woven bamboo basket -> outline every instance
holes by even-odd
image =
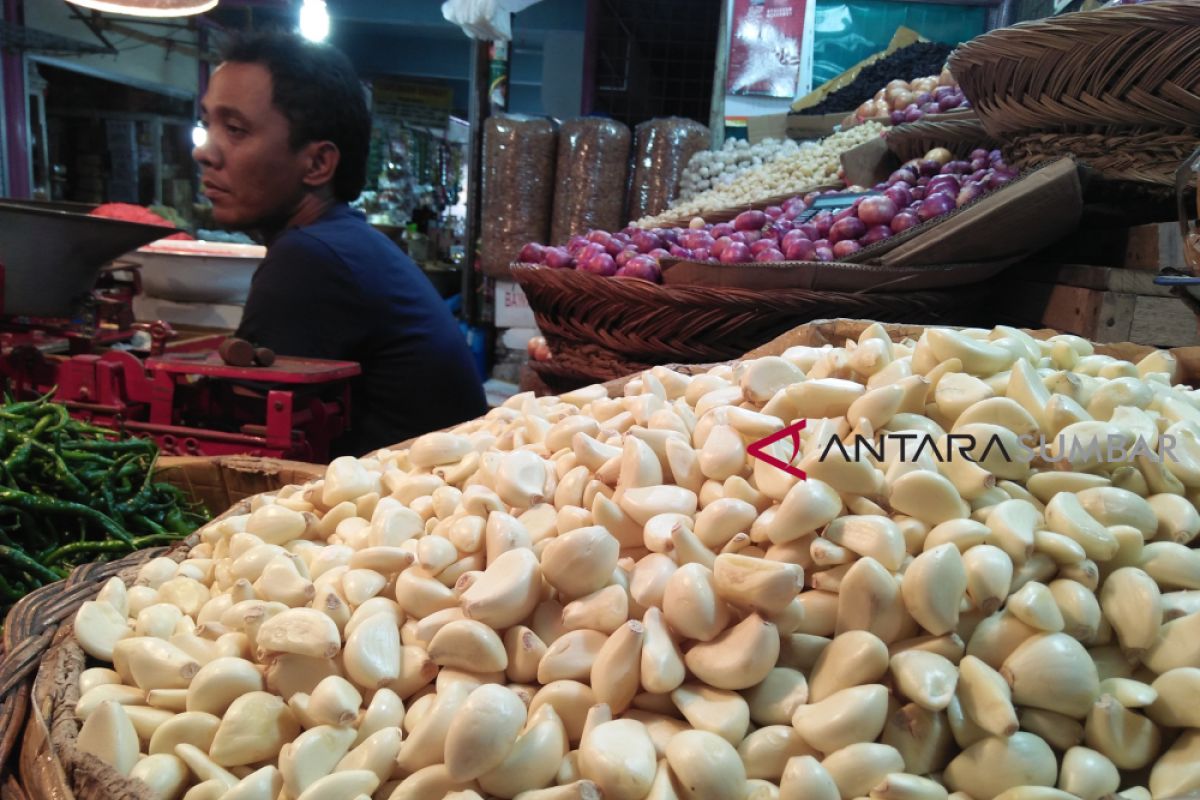
[[[1181,164],[1200,144],[1200,127],[1172,131],[1143,126],[1131,128],[1113,127],[1098,129],[1030,132],[1014,135],[1004,149],[1017,166],[1032,166],[1066,153],[1072,154],[1092,168],[1105,180],[1154,184],[1174,188],[1176,172]]]
[[[984,34],[958,48],[949,58],[949,67],[987,129],[994,136],[1074,125],[1158,125],[1177,129],[1200,124],[1200,63],[1195,56],[1200,47],[1200,5],[1191,0],[1160,0],[1150,3],[1086,11],[1017,25]]]
[[[7,617],[4,633],[4,655],[0,663],[0,768],[4,775],[0,798],[71,798],[73,785],[83,797],[142,797],[131,792],[132,783],[95,758],[78,752],[71,745],[79,725],[73,718],[71,692],[78,698],[77,677],[83,665],[83,653],[68,637],[75,611],[114,575],[132,581],[142,563],[164,554],[181,560],[194,541],[191,537],[173,546],[142,550],[112,562],[86,564],[74,570],[68,579],[40,588],[17,603]],[[212,510],[226,510],[226,514],[244,513],[248,497],[292,483],[302,483],[323,475],[324,467],[296,462],[234,456],[216,458],[194,457],[162,458],[159,462],[160,476]],[[68,665],[75,680],[53,680]],[[42,670],[35,688],[35,674],[47,663],[55,667]],[[71,712],[54,715],[51,708]],[[19,753],[20,782],[16,777]]]
[[[931,323],[968,322],[977,302],[987,295],[986,283],[939,291],[901,292],[838,292],[797,289],[756,290],[737,288],[655,284],[635,279],[607,278],[584,272],[517,264],[510,270],[525,292],[557,365],[535,367],[541,375],[573,377],[586,382],[609,379],[656,364],[716,362],[734,358],[803,322],[834,316]]]
[[[963,158],[976,148],[991,149],[1000,147],[1001,141],[987,133],[981,121],[973,119],[937,122],[923,121],[896,126],[885,133],[888,149],[902,161],[920,158],[931,149],[941,147],[949,149],[956,158]]]

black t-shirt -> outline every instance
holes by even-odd
[[[337,453],[356,455],[479,416],[487,411],[482,386],[459,326],[430,282],[401,250],[345,204],[337,204],[313,225],[286,230],[273,242],[255,274],[237,335],[280,355],[357,361],[364,372],[352,385],[352,429],[334,445]]]

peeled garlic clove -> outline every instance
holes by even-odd
[[[738,746],[737,751],[745,769],[745,773],[748,778],[757,780],[780,781],[789,759],[799,756],[817,754],[790,725],[772,725],[757,730],[748,735]]]
[[[447,731],[445,749],[445,762],[450,779],[463,782],[475,779],[500,765],[508,755],[526,721],[526,707],[517,695],[506,687],[494,684],[486,684],[474,690],[457,711]]]
[[[860,556],[873,558],[889,570],[894,571],[900,568],[906,555],[904,535],[898,525],[887,517],[870,515],[843,516],[832,521],[821,534],[824,538],[851,551]]]
[[[779,635],[776,627],[756,614],[752,614],[710,641],[694,645],[683,658],[687,668],[701,681],[720,689],[745,689],[761,682],[775,665],[779,654]]]
[[[341,727],[351,725],[357,717],[362,700],[361,694],[349,681],[338,675],[330,675],[319,682],[311,693],[308,709],[309,715],[319,724],[332,725]]]
[[[93,688],[103,685],[121,685],[121,676],[114,670],[98,667],[86,669],[80,674],[79,683],[79,692],[81,697],[86,694]]]
[[[825,752],[833,752],[855,743],[875,741],[883,730],[887,716],[888,696],[886,688],[879,684],[870,684],[841,690],[818,702],[797,707],[791,720],[792,724],[810,747]]]
[[[1048,587],[1064,619],[1064,632],[1083,643],[1089,643],[1097,636],[1101,623],[1101,606],[1094,593],[1078,582],[1064,579],[1051,582]]]
[[[1099,561],[1107,561],[1116,554],[1117,542],[1110,532],[1086,511],[1074,494],[1063,492],[1054,496],[1047,505],[1045,510],[1046,524],[1050,530],[1072,538],[1083,547],[1089,558]]]
[[[888,498],[893,509],[933,525],[969,516],[970,510],[950,481],[938,473],[919,470],[904,474],[890,483]]]
[[[268,765],[242,778],[238,783],[222,796],[222,800],[275,800],[284,786],[278,769],[272,765]]]
[[[413,728],[411,734],[403,743],[396,762],[401,769],[412,772],[435,763],[441,763],[444,757],[446,735],[456,712],[462,706],[473,687],[463,683],[451,683],[435,694],[429,711],[423,715]],[[409,715],[415,710],[415,705]]]
[[[347,676],[359,686],[369,690],[378,689],[400,677],[401,645],[399,630],[388,614],[376,614],[364,619],[347,637],[341,656]]]
[[[758,514],[756,508],[744,500],[731,497],[722,497],[704,507],[696,517],[694,528],[695,535],[707,548],[722,548],[735,534],[748,531]]]
[[[502,553],[461,596],[463,613],[470,619],[476,620],[496,630],[504,630],[529,616],[537,605],[540,598],[542,571],[536,555],[531,550],[519,549]],[[591,529],[579,529],[564,536],[572,536]],[[582,534],[584,540],[591,541],[595,538],[590,534]],[[615,568],[615,555],[611,561]],[[607,574],[611,576],[611,566]]]
[[[108,700],[100,704],[88,717],[80,728],[76,745],[79,750],[94,755],[107,763],[123,775],[128,775],[138,760],[139,739],[135,728],[121,705],[114,701]]]
[[[1008,596],[1013,576],[1013,562],[1009,555],[1001,548],[990,545],[977,545],[963,553],[963,560],[967,576],[966,593],[976,608],[985,614],[990,615],[1001,605]]]
[[[1146,714],[1157,724],[1170,727],[1185,727],[1200,728],[1200,707],[1192,700],[1200,694],[1200,668],[1192,667],[1180,667],[1163,673],[1157,677],[1152,685],[1157,697],[1146,710]]]
[[[600,651],[608,640],[607,636],[597,631],[585,630],[578,630],[563,634],[550,645],[538,665],[537,677],[538,683],[547,684],[555,681],[585,679],[589,677],[594,663]]]
[[[1080,720],[1088,714],[1099,692],[1099,679],[1096,667],[1086,650],[1074,639],[1062,633],[1048,633],[1033,636],[1021,643],[1005,660],[1000,670],[1012,689],[1012,697],[1015,704],[1059,712]]]
[[[956,746],[946,712],[933,712],[910,703],[889,714],[880,742],[894,747],[904,758],[906,769],[914,773],[927,774],[940,771],[949,761]]]
[[[552,706],[542,706],[536,716],[530,715],[526,729],[518,736],[508,754],[498,766],[480,776],[478,780],[481,789],[489,794],[504,797],[514,797],[528,791],[540,789],[552,783],[568,747],[567,735],[562,722]]]
[[[808,684],[804,674],[798,670],[781,667],[775,667],[762,682],[744,692],[744,696],[749,706],[750,716],[754,723],[761,726],[790,724],[796,710],[808,701]]]
[[[889,664],[888,648],[877,636],[865,631],[851,631],[837,637],[823,649],[810,673],[809,682],[809,702],[818,702],[845,688],[876,682],[886,674]]]
[[[341,638],[336,625],[329,617],[312,608],[292,608],[275,615],[263,623],[258,630],[256,641],[257,647],[269,652],[291,653],[323,658],[332,658],[341,650]]]
[[[1043,740],[1032,734],[1019,732],[1008,738],[988,737],[968,747],[948,765],[942,776],[947,788],[974,797],[994,797],[1009,789],[1020,786],[1054,786],[1058,773],[1058,766],[1052,750]]]
[[[908,611],[921,626],[930,633],[938,635],[950,632],[957,626],[960,605],[967,586],[967,575],[962,557],[957,548],[950,544],[945,544],[926,551],[916,557],[905,572],[901,585],[902,595]]]
[[[606,800],[642,800],[649,792],[657,770],[657,759],[653,744],[643,725],[637,721],[620,719],[604,723],[594,728],[579,746],[579,774],[597,785]]]
[[[841,800],[840,790],[830,774],[814,756],[797,756],[788,761],[779,785],[779,800]]]
[[[681,637],[702,641],[711,641],[725,628],[729,615],[726,605],[718,596],[713,572],[698,564],[685,564],[670,576],[663,594],[662,609],[667,622]]]
[[[146,702],[147,692],[137,687],[116,683],[96,686],[81,696],[75,707],[75,717],[80,720],[85,720],[104,702],[111,701],[128,706],[141,705]]]
[[[689,799],[735,797],[743,795],[745,791],[746,775],[743,763],[737,752],[728,742],[714,734],[702,731],[684,731],[671,739],[666,751],[667,762],[682,789],[683,795]]]
[[[714,732],[732,744],[740,743],[745,736],[750,721],[748,704],[739,694],[729,691],[715,689],[698,683],[689,683],[672,692],[670,696],[672,701],[693,728]]]
[[[541,570],[548,582],[568,597],[580,597],[603,588],[608,584],[619,555],[620,543],[601,526],[592,526],[571,531],[550,540],[542,553]]]
[[[650,607],[646,611],[642,621],[645,632],[640,658],[641,683],[646,690],[658,694],[668,693],[679,687],[685,679],[686,671],[682,654],[674,640],[661,611],[655,607]]]
[[[335,767],[346,755],[354,739],[354,729],[322,725],[307,730],[281,749],[278,760],[281,775],[288,792],[293,796],[299,796],[313,783],[334,771]]]
[[[1048,587],[1038,582],[1030,581],[1008,598],[1006,606],[1007,611],[1026,624],[1038,630],[1052,633],[1062,631],[1065,624],[1061,613]]]
[[[280,697],[259,690],[239,696],[227,709],[210,746],[209,755],[214,762],[224,767],[246,765],[275,758],[283,745],[294,740],[301,730],[292,712]]]
[[[263,675],[253,663],[241,658],[223,657],[212,661],[200,668],[187,688],[187,711],[203,711],[221,717],[236,698],[251,692],[262,691],[264,687]]]
[[[1115,794],[1120,786],[1120,775],[1115,765],[1102,754],[1084,747],[1073,747],[1064,754],[1057,787],[1083,800],[1095,800]]]
[[[767,531],[770,541],[776,544],[784,544],[798,539],[829,524],[841,514],[843,507],[842,499],[831,486],[815,478],[811,478],[797,483],[789,489],[779,506],[772,524]]]
[[[73,632],[82,649],[90,656],[104,662],[112,662],[114,645],[133,634],[127,625],[125,616],[109,603],[96,601],[85,601],[80,607],[74,618]]]
[[[889,774],[904,771],[904,763],[898,751],[889,746],[870,742],[859,742],[829,753],[821,763],[832,779],[843,797],[853,798],[864,796]]]
[[[166,641],[151,637],[134,637],[120,640],[114,647],[112,660],[118,672],[128,675],[132,683],[147,691],[154,689],[185,689],[200,668],[199,664],[188,654]]]
[[[1161,746],[1161,732],[1151,720],[1122,706],[1116,699],[1108,695],[1103,695],[1097,700],[1087,718],[1084,729],[1084,741],[1090,747],[1104,754],[1119,768],[1125,770],[1141,769],[1151,763],[1158,754]]]
[[[628,489],[621,497],[618,503],[622,510],[639,525],[643,525],[653,516],[664,513],[676,513],[693,516],[697,509],[698,501],[696,493],[678,486],[662,485],[663,486],[641,487]]]
[[[1162,621],[1162,597],[1157,583],[1144,571],[1135,567],[1124,567],[1111,573],[1104,582],[1099,597],[1101,608],[1116,634],[1121,645],[1131,658],[1138,658],[1156,643]]]
[[[302,537],[307,526],[307,522],[302,514],[277,504],[272,504],[261,507],[252,513],[246,523],[246,532],[253,534],[267,544],[281,545]],[[356,459],[351,459],[359,469]],[[330,507],[337,504],[331,502]]]
[[[1156,798],[1178,797],[1200,789],[1200,730],[1191,729],[1182,733],[1174,743],[1156,762],[1150,772],[1149,786],[1151,795]]]
[[[371,795],[381,782],[374,773],[367,770],[347,770],[333,773],[317,780],[299,796],[298,800],[342,800],[362,794]]]
[[[226,792],[238,783],[237,777],[214,762],[205,752],[190,744],[183,743],[175,746],[175,754],[186,763],[189,769],[202,783],[214,783],[223,787]]]
[[[640,687],[640,662],[645,630],[641,623],[635,620],[629,620],[612,634],[598,652],[590,673],[590,682],[598,703],[605,703],[618,715],[629,706]]]
[[[1010,736],[1019,729],[1018,717],[1012,703],[1011,690],[1001,674],[977,658],[967,655],[959,663],[960,677],[958,688],[958,696],[963,711],[982,729],[995,736]]]
[[[176,755],[163,753],[145,757],[138,761],[130,771],[129,777],[143,782],[150,790],[153,797],[168,800],[181,797],[189,783],[190,774],[186,765]]]
[[[958,671],[952,662],[940,655],[919,650],[908,650],[891,656],[890,668],[898,691],[905,697],[930,710],[941,711],[947,706],[954,695],[958,680]]]
[[[894,773],[885,777],[883,781],[871,790],[869,797],[873,800],[944,800],[948,796],[945,788],[939,783],[931,779],[904,773]]]

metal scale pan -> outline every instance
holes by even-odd
[[[54,204],[0,199],[0,276],[4,277],[0,291],[0,316],[72,317],[79,301],[91,291],[104,264],[121,255],[177,231],[169,228],[102,218],[55,208]]]

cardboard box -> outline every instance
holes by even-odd
[[[518,284],[512,281],[504,280],[497,280],[495,286],[495,316],[494,321],[497,328],[537,328],[533,312],[524,293]]]
[[[772,114],[747,118],[747,135],[750,143],[757,143],[767,138],[806,140],[821,139],[833,133],[849,114],[843,113],[822,115]]]
[[[948,287],[980,281],[1058,241],[1076,229],[1082,213],[1082,192],[1076,163],[1070,158],[1056,161],[942,219],[933,221],[863,250],[854,263],[817,263],[785,262],[769,264],[718,265],[683,261],[671,264],[664,271],[664,283],[675,285],[731,286],[759,290],[790,288],[833,291],[905,291]]]

